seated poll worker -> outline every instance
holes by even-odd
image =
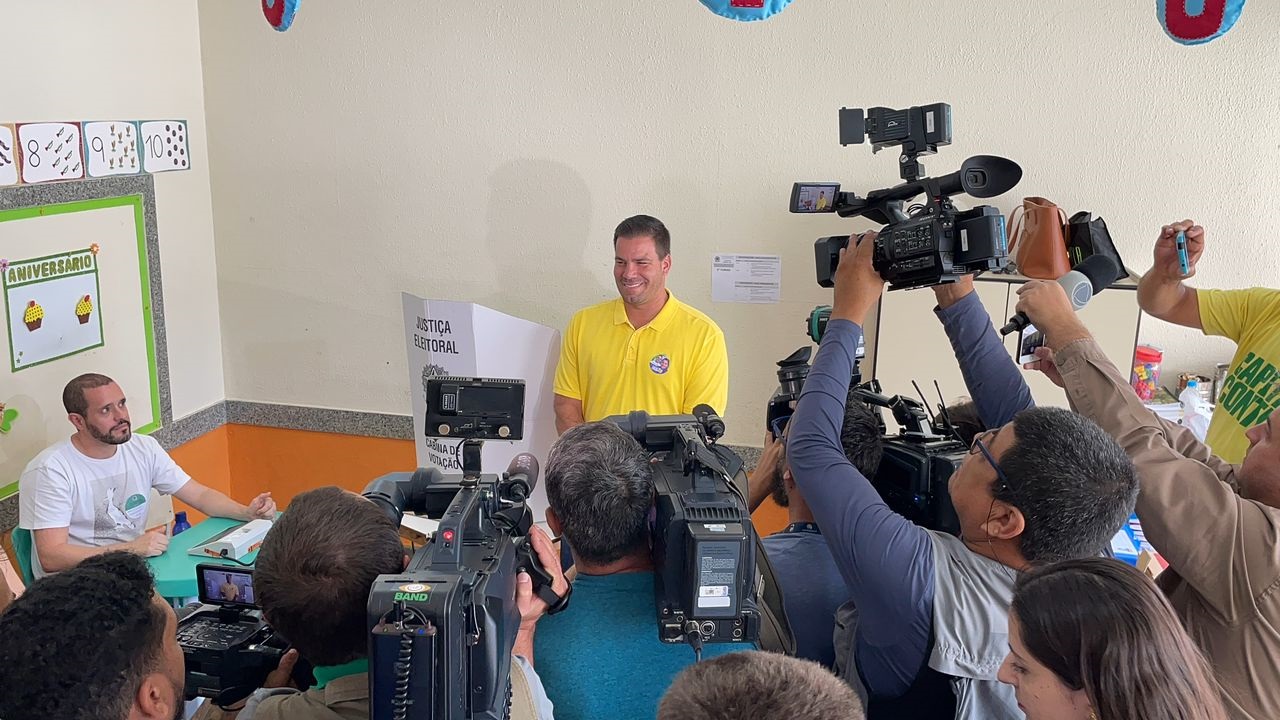
[[[884,282],[872,266],[875,233],[865,233],[856,246],[843,251],[836,276],[833,312],[787,431],[787,457],[795,480],[811,509],[849,586],[856,611],[851,657],[844,661],[844,678],[868,699],[868,717],[1022,719],[1012,689],[998,682],[995,674],[1008,652],[1007,613],[1017,572],[1042,563],[1098,555],[1130,514],[1138,487],[1132,464],[1118,444],[1094,423],[1059,407],[1026,410],[1008,422],[976,437],[969,454],[949,480],[949,493],[961,526],[960,537],[919,527],[892,510],[846,456],[840,442],[841,423],[862,323],[883,292]]]
[[[75,567],[34,582],[0,617],[0,717],[10,720],[92,719],[99,720],[175,720],[184,717],[185,658],[177,641],[175,611],[156,593],[152,575],[144,560],[133,553],[111,552],[91,557]]]
[[[796,644],[795,655],[818,663],[828,669],[834,669],[836,651],[833,639],[836,611],[849,597],[849,591],[810,508],[795,482],[785,454],[785,431],[783,427],[783,439],[769,443],[759,465],[748,480],[750,512],[754,512],[770,494],[776,503],[788,511],[788,524],[783,530],[765,537],[761,541],[776,575]],[[846,456],[864,477],[875,477],[883,454],[883,444],[877,416],[871,406],[852,398],[853,387],[845,406],[840,438]]]
[[[33,551],[30,563],[37,578],[71,567],[85,558],[116,549],[150,557],[163,554],[170,539],[161,532],[144,532],[151,489],[173,496],[207,515],[242,520],[274,518],[277,509],[268,492],[258,495],[247,507],[190,478],[152,437],[133,434],[124,392],[111,378],[98,374],[85,374],[72,379],[63,390],[63,404],[76,433],[46,449],[29,463],[19,480],[19,527],[33,531]]]
[[[1198,289],[1186,285],[1184,280],[1194,276],[1196,265],[1205,248],[1205,230],[1189,219],[1162,228],[1154,249],[1154,263],[1139,283],[1138,300],[1142,310],[1164,321],[1200,330],[1206,335],[1226,337],[1235,342],[1237,347],[1212,416],[1206,442],[1216,456],[1230,463],[1241,463],[1250,444],[1248,430],[1263,422],[1280,404],[1280,289],[1258,288],[1232,290]],[[1178,233],[1185,236],[1188,274],[1182,275],[1177,244]]]
[[[201,712],[200,720],[223,718],[242,720],[356,720],[370,717],[368,595],[378,574],[399,574],[410,562],[395,523],[376,505],[357,494],[330,485],[298,494],[267,534],[256,561],[255,588],[265,620],[292,646],[265,684],[241,705],[222,712],[212,708]],[[523,619],[512,654],[512,718],[552,719],[552,707],[531,664],[531,632],[546,604],[535,596],[527,574],[520,573],[517,600]],[[552,590],[563,596],[569,585],[556,567],[555,551],[550,539],[535,527],[531,534],[534,548],[553,576]],[[309,661],[317,686],[299,691],[289,679],[299,658]]]
[[[1250,444],[1241,465],[1230,465],[1197,439],[1189,429],[1162,419],[1148,410],[1079,320],[1058,284],[1036,281],[1021,288],[1018,306],[1046,336],[1037,366],[1065,390],[1074,410],[1098,423],[1126,448],[1140,474],[1141,488],[1136,507],[1146,538],[1170,565],[1157,579],[1188,631],[1205,654],[1218,679],[1229,716],[1256,720],[1280,718],[1280,557],[1280,410],[1274,410],[1246,432]],[[991,385],[1016,385],[1022,378],[1010,360],[983,370]]]
[[[560,720],[652,720],[662,694],[679,672],[695,662],[695,652],[689,645],[664,643],[659,639],[654,596],[654,568],[650,519],[656,498],[651,463],[638,441],[611,422],[594,422],[575,426],[563,434],[549,452],[545,479],[549,506],[546,518],[553,532],[568,540],[577,570],[571,600],[564,611],[541,619],[534,635],[534,652],[539,673]],[[704,658],[754,648],[748,643],[711,643],[702,648]]]
[[[677,299],[665,286],[672,264],[670,232],[660,220],[641,214],[620,222],[614,233],[614,277],[620,297],[577,311],[565,332],[554,382],[556,425],[560,433],[575,425],[643,409],[653,415],[689,414],[697,404],[708,404],[723,417],[728,395],[728,359],[724,336],[717,324],[701,312]]]

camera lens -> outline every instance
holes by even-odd
[[[786,366],[780,367],[777,374],[780,385],[785,393],[798,398],[801,389],[807,376],[810,366],[807,363],[795,366]]]

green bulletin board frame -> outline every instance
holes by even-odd
[[[147,434],[162,427],[163,421],[154,327],[151,286],[144,206],[144,199],[140,194],[126,196],[99,198],[38,206],[0,210],[0,223],[34,218],[118,207],[132,207],[134,217],[134,226],[137,242],[139,273],[139,283],[142,305],[142,317],[148,366],[149,396],[152,413],[152,421],[134,430],[138,433]],[[5,498],[17,492],[19,482],[15,482],[0,488],[0,498]],[[102,322],[101,299],[99,294],[99,322]],[[102,340],[105,344],[105,326]],[[33,367],[39,363],[21,368]],[[9,341],[12,348],[12,337]]]

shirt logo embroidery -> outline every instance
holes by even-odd
[[[670,359],[664,354],[659,354],[652,358],[649,365],[652,372],[659,375],[665,374],[670,369]]]

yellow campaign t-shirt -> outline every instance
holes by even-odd
[[[728,359],[723,333],[710,318],[671,295],[658,315],[645,327],[636,330],[628,321],[621,297],[576,312],[565,332],[554,384],[555,393],[582,401],[584,419],[589,422],[642,409],[653,415],[689,414],[696,405],[706,403],[723,416],[728,392]]]
[[[1238,346],[1219,396],[1207,437],[1207,443],[1216,455],[1231,463],[1241,463],[1249,445],[1244,431],[1266,421],[1280,402],[1280,290],[1261,288],[1243,290],[1199,290],[1197,294],[1203,329],[1206,334],[1231,338]]]

